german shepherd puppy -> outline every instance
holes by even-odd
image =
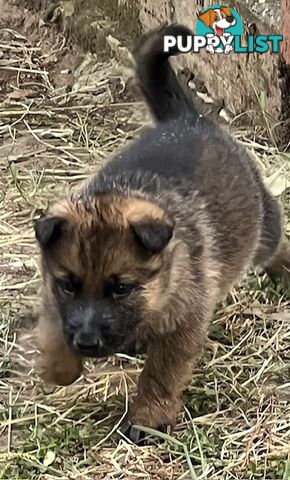
[[[134,351],[135,345],[145,345],[147,360],[139,381],[137,394],[123,431],[136,443],[140,440],[139,433],[131,425],[138,424],[155,428],[174,427],[181,404],[181,395],[192,373],[193,362],[205,343],[209,324],[216,305],[249,267],[261,265],[271,273],[282,273],[290,268],[290,248],[282,233],[280,211],[276,202],[266,189],[256,168],[247,152],[213,122],[199,113],[191,99],[180,86],[169,62],[170,55],[177,54],[176,50],[163,53],[164,35],[192,35],[188,28],[174,24],[144,36],[135,53],[137,75],[143,93],[157,124],[145,130],[140,137],[108,162],[101,171],[76,193],[54,204],[35,224],[36,237],[40,246],[42,263],[42,304],[39,322],[39,344],[42,352],[41,369],[45,381],[68,385],[80,375],[83,357],[104,357],[119,352]]]

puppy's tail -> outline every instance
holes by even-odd
[[[141,89],[155,119],[160,122],[165,122],[182,116],[189,115],[197,116],[198,114],[191,99],[182,88],[178,81],[175,73],[169,62],[169,57],[179,53],[177,47],[171,47],[168,52],[164,52],[164,37],[168,35],[175,37],[180,36],[185,37],[192,36],[192,32],[186,27],[181,25],[173,24],[151,32],[142,37],[140,44],[135,50],[134,55],[136,62],[136,70]]]

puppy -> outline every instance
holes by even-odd
[[[39,342],[42,353],[41,369],[44,380],[61,384],[70,384],[81,374],[82,357],[105,357],[114,353],[132,351],[138,343],[146,346],[147,360],[139,381],[137,395],[123,429],[128,437],[137,442],[141,439],[132,425],[139,424],[155,428],[174,427],[181,404],[181,395],[192,374],[193,363],[205,342],[209,325],[216,305],[250,266],[262,265],[272,273],[286,273],[290,265],[290,249],[282,234],[280,212],[277,204],[265,187],[256,168],[245,150],[215,124],[197,111],[191,99],[182,89],[168,60],[177,51],[163,52],[164,35],[191,35],[190,31],[183,26],[173,25],[145,35],[135,53],[137,74],[143,94],[156,121],[156,126],[145,130],[138,139],[118,154],[76,194],[55,203],[35,224],[35,231],[41,252],[42,276],[42,304],[39,323]]]
[[[205,25],[213,30],[215,35],[219,36],[223,35],[225,30],[235,25],[236,21],[232,15],[230,7],[220,7],[218,8],[210,9],[203,13],[198,17]]]
[[[206,38],[211,38],[215,36],[225,38],[230,36],[230,33],[225,31],[229,28],[232,27],[236,24],[236,19],[232,16],[231,7],[218,7],[216,8],[211,8],[207,10],[203,13],[198,16],[199,20],[201,21],[209,28],[215,33],[211,34],[212,33],[206,34]],[[230,44],[226,44],[224,48],[220,46],[214,48],[213,44],[208,44],[205,50],[212,54],[217,53],[223,53],[228,54],[233,50],[233,46]]]

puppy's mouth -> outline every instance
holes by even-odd
[[[217,36],[222,36],[224,31],[224,28],[222,28],[216,25],[216,32]]]
[[[126,354],[132,356],[139,354],[146,353],[147,347],[145,342],[130,338],[122,341],[112,341],[109,343],[105,343],[102,339],[98,338],[93,340],[93,336],[89,342],[89,337],[85,343],[84,339],[81,343],[77,336],[71,337],[67,340],[69,340],[69,344],[73,351],[74,351],[79,355],[83,357],[96,358],[105,358],[113,355],[118,353],[122,354]]]
[[[104,342],[101,338],[94,339],[92,335],[91,341],[80,341],[76,335],[70,343],[74,351],[80,355],[84,357],[99,358],[103,358],[112,355],[120,350],[122,346],[114,342],[109,344]]]
[[[234,17],[229,16],[229,17],[223,19],[217,22],[216,21],[215,28],[217,37],[218,36],[222,36],[224,32],[224,30],[233,26],[236,24],[236,21]]]
[[[80,355],[83,357],[98,358],[104,358],[109,356],[113,354],[114,353],[114,349],[99,345],[82,346],[76,345],[73,343],[72,345],[74,350]]]

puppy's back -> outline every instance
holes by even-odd
[[[139,138],[108,163],[101,172],[99,179],[106,177],[104,182],[108,185],[110,177],[113,184],[137,190],[141,187],[144,192],[157,188],[156,183],[147,180],[158,175],[158,188],[174,189],[180,187],[191,190],[198,189],[210,200],[220,197],[222,192],[226,202],[237,195],[238,191],[247,204],[255,198],[259,175],[244,149],[240,148],[234,140],[213,122],[198,112],[191,97],[180,85],[169,60],[170,56],[178,54],[177,48],[172,48],[168,53],[164,52],[164,39],[165,35],[178,36],[193,35],[189,29],[181,25],[172,25],[151,32],[143,37],[134,53],[136,61],[136,72],[143,95],[156,121],[155,127],[146,129]]]

